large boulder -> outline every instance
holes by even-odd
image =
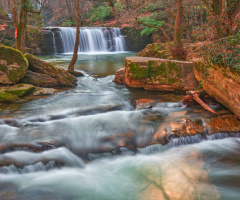
[[[125,65],[125,80],[126,84],[130,87],[139,88],[143,88],[147,90],[169,91],[180,90],[186,91],[187,90],[196,90],[199,84],[194,75],[193,63],[191,62],[178,61],[174,60],[161,59],[146,57],[127,57]]]
[[[76,84],[77,80],[75,76],[72,75],[65,70],[60,68],[55,67],[51,64],[42,60],[41,60],[34,56],[30,54],[25,54],[25,57],[28,59],[29,63],[29,69],[35,73],[47,75],[57,80],[58,84],[58,86],[62,86],[69,87],[76,86]],[[41,85],[44,87],[54,87],[56,86],[48,85]]]
[[[18,83],[20,79],[22,79],[25,75],[27,71],[28,67],[28,62],[27,60],[20,51],[17,50],[3,45],[0,45],[0,84],[11,85],[9,84],[14,84]]]
[[[22,80],[21,78],[21,83],[31,84],[40,87],[59,87],[58,80],[47,74],[43,74],[34,72],[28,70],[24,78]]]
[[[195,75],[198,81],[201,82],[203,89],[211,96],[230,110],[239,118],[240,118],[240,75],[239,71],[233,68],[210,64],[204,64],[200,61],[196,61],[195,63],[194,61],[194,67]]]

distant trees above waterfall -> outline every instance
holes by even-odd
[[[142,40],[142,38],[151,38],[152,42],[165,42],[174,41],[174,45],[172,50],[172,54],[177,56],[185,56],[185,52],[181,50],[182,46],[182,42],[193,42],[198,41],[213,40],[234,35],[240,30],[240,0],[198,0],[194,1],[186,0],[79,0],[79,26],[95,26],[118,27],[123,28],[130,41]],[[0,6],[2,11],[0,11],[0,27],[5,27],[0,29],[0,41],[4,41],[2,38],[8,36],[6,25],[11,26],[8,22],[13,21],[12,27],[17,29],[16,47],[24,52],[24,36],[26,31],[24,27],[30,25],[36,27],[36,25],[40,26],[68,26],[72,27],[76,26],[75,4],[75,0],[0,0]]]

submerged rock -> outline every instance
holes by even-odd
[[[187,111],[183,111],[181,112],[174,112],[169,114],[169,115],[159,127],[155,134],[155,138],[163,144],[167,144],[168,142],[168,138],[180,137],[184,137],[193,135],[197,135],[201,134],[206,135],[211,135],[217,133],[235,133],[240,132],[240,122],[234,115],[230,114],[225,114],[221,116],[215,117],[210,117],[205,119],[199,118],[191,118],[187,113]]]
[[[27,60],[20,51],[17,50],[3,45],[0,45],[0,84],[11,85],[9,84],[14,84],[18,83],[20,79],[22,79],[25,75],[27,71],[28,67],[28,62]]]
[[[49,63],[39,59],[36,57],[30,54],[25,54],[25,57],[28,59],[29,63],[29,69],[34,72],[41,75],[38,76],[40,76],[47,75],[51,77],[54,81],[57,80],[57,85],[55,86],[62,86],[69,87],[76,86],[76,84],[77,80],[75,76],[71,75],[70,73],[63,69],[55,67]],[[47,83],[42,87],[56,87],[52,85],[47,85]]]
[[[155,100],[146,99],[142,99],[140,100],[136,100],[135,102],[136,106],[136,110],[139,110],[152,108],[157,101]]]

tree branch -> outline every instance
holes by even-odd
[[[161,27],[150,25],[140,21],[137,17],[136,20],[138,23],[139,24],[143,24],[141,25],[147,26],[152,28],[156,28],[162,31],[164,36],[165,36],[168,41],[171,41],[170,37],[169,37],[163,28]]]

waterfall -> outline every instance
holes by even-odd
[[[53,40],[53,42],[54,54],[58,52],[57,51],[56,45],[54,32],[52,32]]]
[[[100,52],[121,52],[125,51],[125,40],[121,33],[121,29],[119,28],[108,28],[104,27],[96,28],[90,28],[82,27],[80,32],[80,36],[79,47],[78,51],[81,52],[87,52],[91,53]],[[61,41],[63,48],[62,54],[63,53],[72,53],[74,49],[76,33],[76,28],[66,27],[59,27],[58,30],[60,30],[61,34]],[[54,46],[54,51],[57,52],[61,52],[56,45],[56,49]],[[56,28],[52,28],[51,31],[56,31]],[[52,39],[55,41],[55,38]]]

